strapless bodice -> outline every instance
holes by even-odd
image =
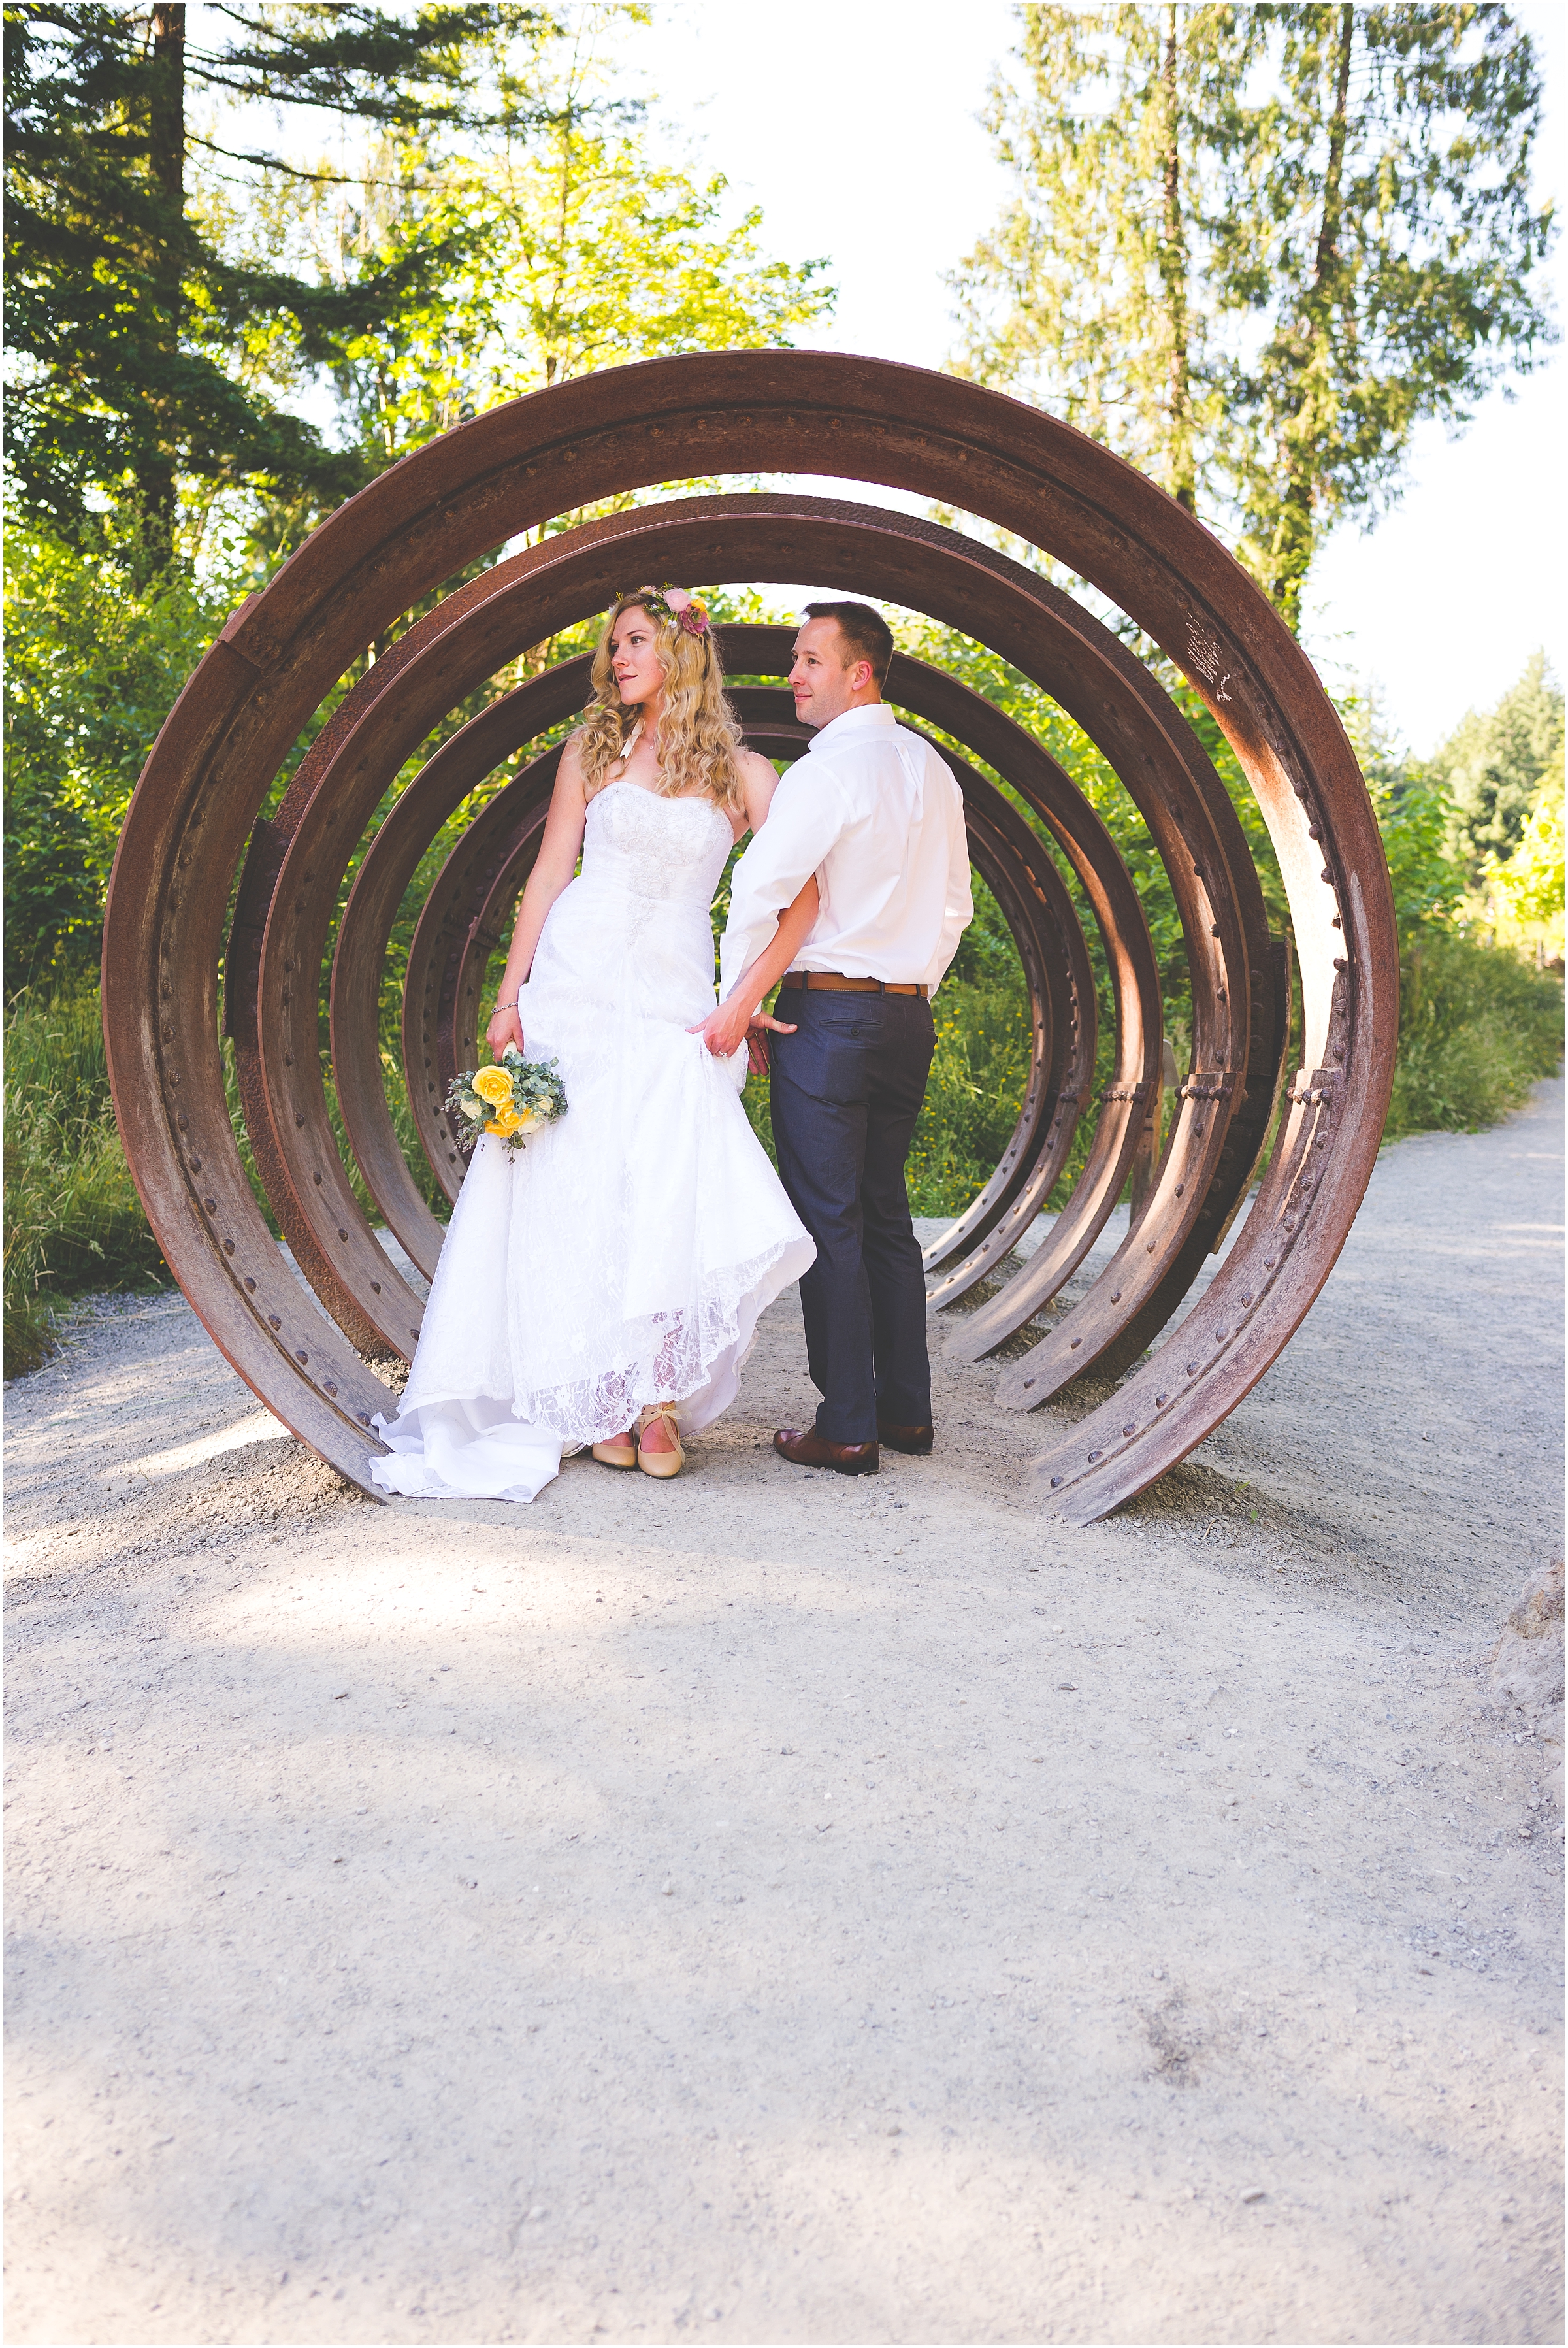
[[[589,888],[610,887],[633,895],[709,909],[733,842],[731,821],[706,798],[663,798],[627,782],[613,782],[602,788],[589,802],[580,878]]]

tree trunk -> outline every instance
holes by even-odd
[[[1165,297],[1170,343],[1168,400],[1170,421],[1168,485],[1177,502],[1190,511],[1195,510],[1195,469],[1189,359],[1187,298],[1188,257],[1180,202],[1179,108],[1177,76],[1177,6],[1168,0],[1162,69],[1164,157],[1160,266]]]
[[[1306,578],[1316,549],[1318,485],[1317,400],[1323,396],[1311,381],[1320,355],[1327,357],[1332,343],[1343,206],[1342,180],[1348,126],[1348,105],[1356,14],[1348,0],[1340,9],[1334,87],[1321,212],[1312,282],[1303,304],[1297,343],[1298,384],[1281,442],[1286,487],[1275,535],[1269,593],[1293,629],[1298,626]],[[1332,372],[1327,365],[1321,371],[1326,380]]]
[[[158,0],[152,10],[152,54],[149,125],[150,172],[164,203],[159,244],[151,260],[157,333],[171,362],[179,351],[182,308],[185,135],[184,80],[187,7],[178,0]],[[138,484],[145,518],[149,557],[154,567],[163,567],[173,552],[177,507],[176,455],[173,432],[159,415],[160,448],[148,449],[138,468]]]

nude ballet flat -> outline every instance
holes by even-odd
[[[636,1463],[643,1472],[656,1478],[667,1478],[679,1474],[685,1464],[685,1456],[671,1406],[647,1406],[641,1412],[639,1426],[640,1436],[654,1420],[662,1420],[668,1430],[673,1448],[667,1450],[649,1451],[640,1445]]]
[[[634,1442],[621,1437],[593,1444],[590,1454],[598,1462],[620,1469],[633,1469],[639,1465],[639,1455]]]

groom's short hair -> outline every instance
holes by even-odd
[[[812,601],[804,606],[805,616],[812,619],[831,619],[837,622],[850,653],[846,666],[862,658],[870,664],[878,693],[884,688],[895,649],[894,637],[885,619],[873,607],[856,601]]]

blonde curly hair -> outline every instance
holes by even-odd
[[[682,625],[675,613],[645,591],[620,596],[608,615],[594,654],[590,675],[594,694],[577,737],[586,798],[591,798],[605,783],[610,767],[621,757],[642,712],[621,703],[609,650],[618,621],[628,609],[642,609],[653,623],[663,686],[661,711],[655,740],[659,796],[680,797],[696,788],[724,812],[738,813],[743,808],[743,787],[739,764],[742,729],[723,692],[723,669],[716,639],[705,623],[698,632]]]

